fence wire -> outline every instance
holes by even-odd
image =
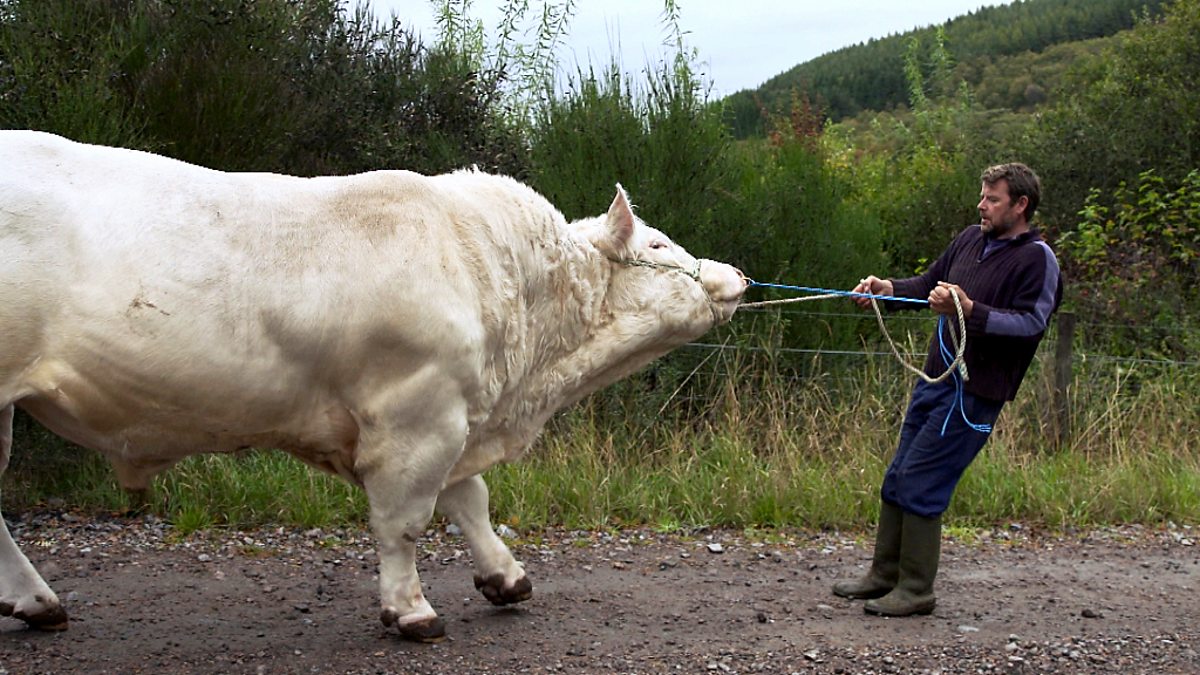
[[[1193,327],[1169,324],[1149,326],[1107,323],[1100,321],[1083,321],[1076,318],[1077,342],[1087,343],[1086,335],[1109,335],[1115,332],[1160,337],[1164,334],[1187,338],[1195,332]],[[892,356],[892,352],[867,349],[836,349],[793,347],[759,347],[748,345],[728,345],[694,341],[684,346],[688,349],[732,349],[750,352],[769,351],[778,353],[817,356],[864,357]],[[1151,366],[1192,368],[1200,367],[1200,357],[1177,359],[1130,356],[1077,349],[1072,349],[1072,359],[1074,364],[1101,363],[1119,363]],[[901,326],[901,334],[907,332],[905,338],[896,343],[919,345],[922,351],[900,352],[907,358],[924,358],[924,349],[932,330],[920,330],[920,326],[930,326],[935,322],[928,313],[916,314],[891,314],[885,316],[885,324]],[[755,308],[744,312],[759,314],[774,313],[788,318],[805,317],[824,319],[865,320],[863,312],[816,311],[792,308],[769,309]],[[1057,323],[1053,321],[1039,347],[1039,358],[1047,351],[1053,351],[1057,336]]]

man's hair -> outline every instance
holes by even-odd
[[[1028,203],[1024,213],[1027,222],[1031,221],[1040,200],[1041,187],[1040,180],[1036,173],[1023,163],[1015,162],[995,165],[984,170],[980,180],[990,186],[1001,180],[1006,181],[1010,198],[1014,202],[1023,196],[1027,197]]]

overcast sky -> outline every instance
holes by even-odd
[[[717,97],[756,86],[793,66],[839,48],[939,23],[984,7],[1008,4],[1012,0],[923,0],[914,3],[889,0],[678,0],[686,43],[698,50],[702,71]],[[669,39],[662,20],[663,3],[658,0],[579,0],[559,62],[573,73],[576,63],[605,66],[619,44],[620,62],[626,72],[640,72],[648,62],[657,65],[668,51],[661,45]],[[430,0],[362,0],[380,19],[393,12],[417,31],[427,44],[438,36]],[[498,24],[503,0],[474,0],[471,12],[493,34]],[[542,0],[530,0],[531,7],[542,7]]]

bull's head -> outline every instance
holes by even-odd
[[[614,312],[631,311],[640,315],[650,308],[658,320],[667,325],[672,333],[692,339],[732,317],[747,286],[746,277],[735,267],[708,259],[697,259],[660,231],[647,225],[634,214],[625,190],[618,183],[615,196],[606,215],[589,222],[588,238],[601,254],[623,269],[615,270],[611,298]]]

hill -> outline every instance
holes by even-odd
[[[1098,51],[1104,39],[1132,27],[1140,15],[1158,16],[1169,0],[1017,0],[1007,5],[983,8],[944,23],[865,42],[831,52],[775,76],[756,89],[736,92],[725,100],[729,122],[737,138],[763,135],[763,110],[778,115],[790,109],[794,96],[806,97],[834,122],[867,111],[889,110],[907,103],[908,95],[902,60],[910,43],[915,40],[926,56],[942,30],[947,48],[957,67],[954,75],[977,90],[986,87],[985,104],[1018,109],[1040,104],[1047,90],[1077,56]]]

